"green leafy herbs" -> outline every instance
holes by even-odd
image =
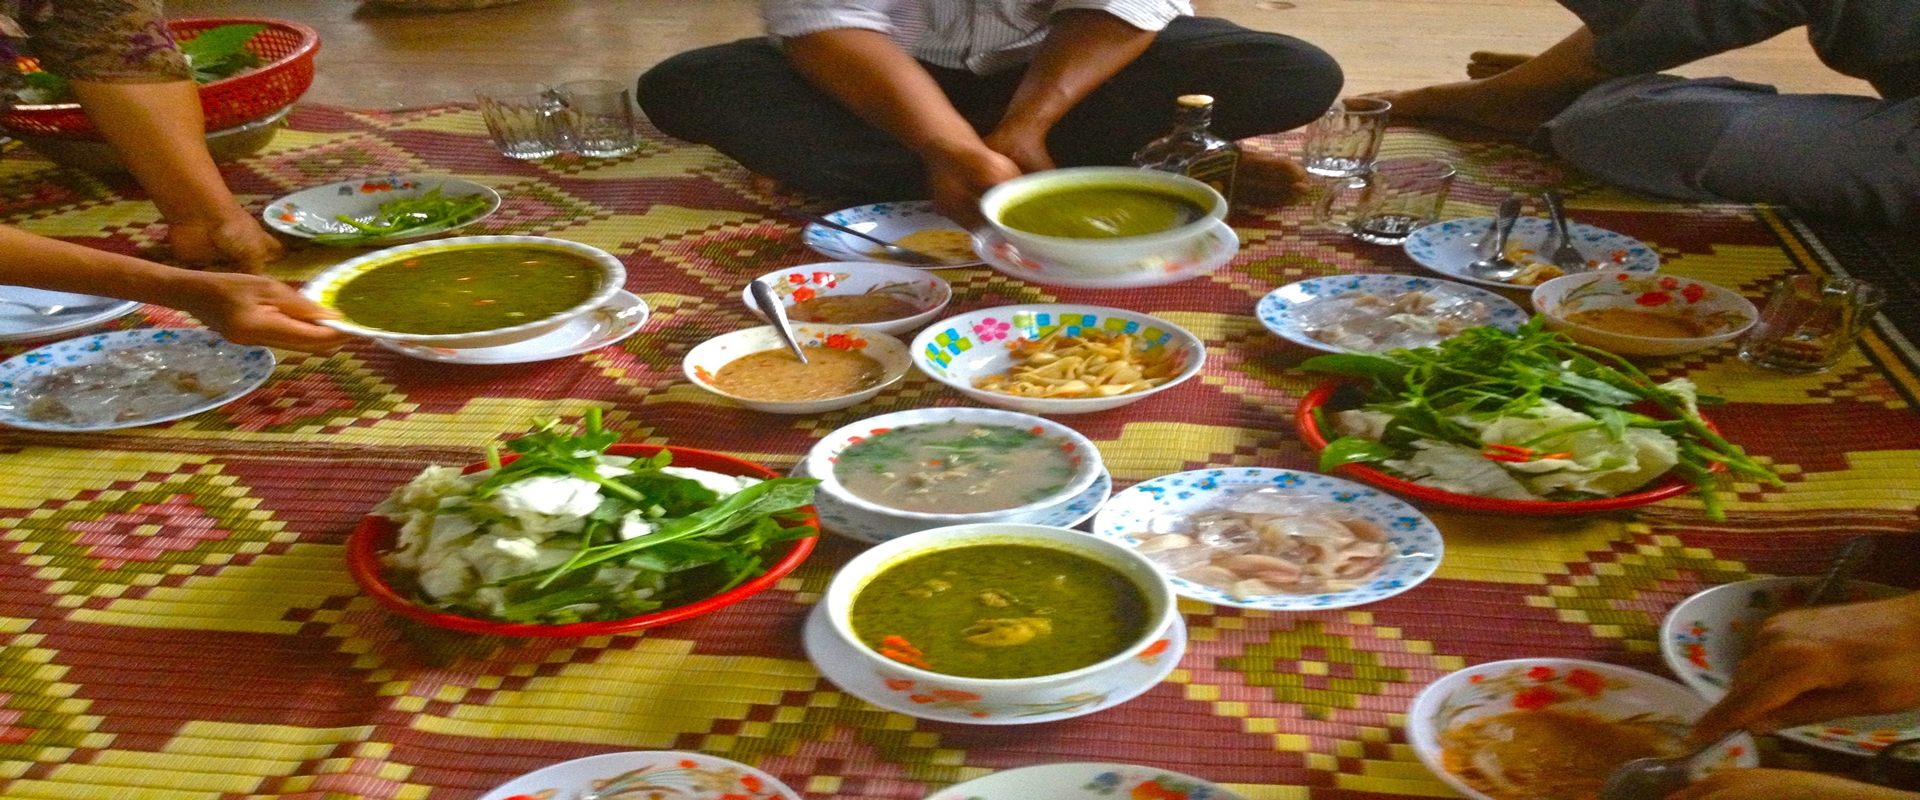
[[[398,197],[381,204],[372,219],[362,222],[342,213],[334,218],[353,228],[354,232],[318,232],[313,236],[316,242],[334,245],[349,245],[397,237],[423,234],[455,226],[468,221],[486,210],[490,202],[486,196],[477,194],[458,197],[448,197],[441,194],[442,186],[437,186],[417,196]]]
[[[230,77],[245,70],[260,67],[264,62],[260,57],[246,48],[246,44],[268,26],[259,24],[233,24],[220,26],[202,31],[192,39],[179,44],[196,82],[203,84]]]
[[[579,430],[564,429],[557,420],[539,420],[533,432],[504,443],[513,458],[506,459],[497,445],[487,448],[488,471],[449,480],[447,468],[430,468],[384,503],[378,512],[405,522],[398,547],[383,557],[388,566],[413,577],[422,599],[435,607],[464,615],[520,623],[560,623],[619,619],[692,602],[723,592],[763,573],[773,544],[816,534],[800,509],[812,502],[816,480],[786,478],[749,482],[713,473],[691,473],[673,468],[670,452],[631,460],[603,455],[618,437],[603,427],[599,410],[591,409]]]
[[[1697,405],[1721,401],[1697,395],[1686,381],[1657,383],[1626,360],[1543,330],[1538,317],[1515,333],[1480,326],[1433,347],[1368,354],[1341,354],[1310,358],[1301,367],[1360,379],[1370,386],[1359,407],[1380,427],[1368,434],[1335,437],[1321,455],[1322,471],[1350,463],[1371,463],[1420,458],[1423,449],[1473,453],[1493,463],[1506,464],[1517,480],[1538,481],[1541,475],[1563,471],[1599,472],[1623,469],[1638,450],[1671,450],[1672,469],[1699,488],[1709,517],[1723,518],[1712,467],[1720,463],[1735,475],[1779,485],[1778,476],[1712,430],[1698,414]],[[1560,488],[1545,495],[1554,500],[1596,495],[1585,484],[1566,480],[1545,482]],[[1642,403],[1658,411],[1647,415],[1632,410]],[[1317,416],[1323,431],[1333,428]]]

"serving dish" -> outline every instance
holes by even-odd
[[[1205,364],[1205,343],[1185,329],[1156,316],[1115,308],[1075,304],[1024,304],[983,309],[947,318],[923,330],[911,343],[911,353],[915,366],[932,378],[981,403],[1031,414],[1052,415],[1090,413],[1124,406],[1168,390],[1196,376]],[[1172,348],[1182,364],[1179,374],[1161,385],[1133,393],[1097,398],[1029,398],[974,388],[975,379],[1006,372],[1014,360],[1009,347],[1022,340],[1035,340],[1057,331],[1072,337],[1084,331],[1131,333],[1147,345]]]
[[[1071,288],[1115,290],[1165,285],[1208,274],[1228,264],[1239,254],[1240,239],[1233,228],[1224,221],[1220,221],[1182,248],[1152,255],[1132,264],[1123,273],[1090,276],[1064,263],[1025,252],[990,228],[981,228],[973,234],[974,245],[985,264],[1007,275],[1030,282]]]
[[[1716,702],[1727,693],[1736,667],[1767,617],[1804,604],[1807,596],[1822,582],[1818,575],[1753,579],[1715,586],[1692,595],[1675,606],[1664,619],[1660,634],[1661,651],[1668,668],[1709,702]],[[1776,735],[1818,747],[1854,755],[1873,756],[1895,741],[1920,738],[1920,710],[1895,714],[1844,718],[1779,730]],[[1907,594],[1907,589],[1854,580],[1847,585],[1843,603],[1882,599]]]
[[[479,222],[497,212],[503,200],[493,188],[475,182],[451,177],[413,174],[397,174],[329,183],[288,194],[269,203],[262,212],[262,220],[273,230],[296,238],[313,239],[320,234],[353,234],[358,230],[335,218],[341,215],[364,222],[373,221],[383,203],[404,198],[417,198],[437,189],[442,197],[457,199],[476,196],[485,198],[487,204],[483,210],[454,223],[394,236],[374,238],[353,242],[351,246],[387,246],[440,237]]]
[[[1708,708],[1708,703],[1678,683],[1634,670],[1600,662],[1555,658],[1524,658],[1481,664],[1446,675],[1421,691],[1406,714],[1406,739],[1422,763],[1451,788],[1474,800],[1494,800],[1449,772],[1442,761],[1441,733],[1478,719],[1519,711],[1555,710],[1584,713],[1612,722],[1638,717],[1665,723],[1679,733]],[[1700,774],[1727,767],[1753,767],[1759,764],[1752,737],[1744,733],[1718,745],[1699,759]]]
[[[1378,274],[1374,275],[1340,275],[1306,279],[1275,289],[1257,303],[1255,313],[1265,328],[1279,337],[1312,349],[1333,353],[1351,352],[1348,348],[1316,339],[1302,323],[1299,314],[1313,304],[1354,292],[1388,297],[1416,291],[1477,302],[1487,309],[1488,318],[1486,323],[1510,332],[1517,330],[1528,318],[1527,312],[1508,299],[1486,290],[1442,280],[1399,275]]]
[[[570,800],[595,796],[609,800],[620,798],[653,798],[679,800],[801,800],[801,796],[772,775],[742,763],[700,753],[672,751],[633,751],[596,755],[565,761],[517,777],[484,794],[480,800],[513,800],[517,798],[537,798],[543,800]]]
[[[683,372],[694,385],[753,410],[777,414],[810,414],[850,407],[870,399],[905,375],[911,363],[906,345],[895,338],[866,326],[849,326],[803,323],[790,326],[802,347],[818,347],[857,351],[879,362],[884,370],[883,380],[871,387],[857,392],[819,400],[785,401],[751,399],[727,393],[713,385],[713,376],[728,363],[752,353],[786,348],[776,329],[770,325],[730,332],[710,339],[690,350],[683,359]]]
[[[1476,217],[1443,221],[1414,230],[1403,245],[1404,252],[1418,264],[1450,279],[1497,289],[1528,289],[1529,285],[1487,280],[1473,276],[1467,266],[1478,258],[1475,246],[1493,222],[1492,217]],[[1570,224],[1575,247],[1594,268],[1639,273],[1653,273],[1659,268],[1661,260],[1657,251],[1637,239],[1593,226],[1575,222]],[[1537,252],[1551,229],[1551,220],[1522,216],[1515,222],[1508,249],[1509,253],[1520,251]]]
[[[841,501],[835,496],[821,491],[814,501],[822,530],[869,544],[877,544],[939,525],[925,520],[901,517],[886,513],[879,513],[856,507]],[[994,521],[1071,528],[1093,516],[1113,494],[1113,480],[1105,468],[1087,489],[1062,501],[1036,510],[1010,515]],[[812,478],[804,458],[790,472],[791,477]]]
[[[1170,259],[1193,250],[1194,243],[1207,237],[1224,218],[1229,207],[1224,197],[1205,183],[1180,174],[1127,167],[1076,167],[1033,172],[998,184],[981,196],[980,210],[994,234],[1030,258],[1044,260],[1058,266],[1060,271],[1089,279],[1119,277],[1142,272],[1164,272],[1155,259]],[[1003,217],[1015,205],[1057,192],[1110,187],[1125,187],[1174,196],[1192,204],[1199,212],[1195,217],[1169,229],[1144,234],[1106,238],[1075,238],[1034,233],[1004,224]]]
[[[463,349],[432,347],[395,340],[377,339],[373,342],[381,348],[419,359],[441,363],[476,365],[496,365],[530,363],[574,356],[613,345],[635,334],[650,317],[650,308],[643,298],[621,289],[603,305],[546,334],[519,342],[491,347]]]
[[[897,242],[900,238],[922,230],[939,229],[966,233],[963,228],[937,211],[930,201],[896,201],[851,207],[822,215],[825,219],[890,242]],[[818,224],[810,223],[802,229],[802,243],[830,259],[841,261],[893,264],[898,263],[877,254],[878,246],[865,240]],[[979,259],[968,259],[930,269],[943,269],[980,265]]]
[[[1532,304],[1546,319],[1547,329],[1562,331],[1574,341],[1620,355],[1637,356],[1665,356],[1689,353],[1724,344],[1742,335],[1758,321],[1758,310],[1750,301],[1733,291],[1706,282],[1672,276],[1607,270],[1556,277],[1532,290]],[[1568,320],[1567,314],[1596,309],[1626,309],[1694,320],[1716,332],[1697,337],[1658,337],[1627,334],[1598,328]]]
[[[1376,489],[1331,476],[1274,468],[1222,468],[1180,472],[1140,482],[1117,494],[1096,514],[1091,533],[1134,548],[1155,517],[1182,516],[1214,508],[1233,494],[1253,489],[1277,489],[1321,498],[1387,532],[1392,555],[1364,584],[1344,591],[1304,594],[1277,594],[1238,599],[1223,590],[1182,578],[1158,562],[1154,562],[1178,595],[1216,605],[1277,611],[1294,611],[1340,608],[1370,603],[1405,592],[1434,574],[1443,557],[1444,544],[1440,531],[1417,509]]]
[[[196,349],[211,355],[234,372],[238,379],[220,394],[171,412],[112,422],[54,421],[28,418],[18,409],[0,410],[0,424],[31,430],[75,432],[125,429],[180,419],[226,405],[252,392],[271,377],[278,362],[269,348],[235,345],[209,330],[160,328],[118,331],[74,338],[33,349],[0,363],[0,406],[10,406],[15,389],[60,368],[105,362],[115,351],[173,351]]]
[[[1086,762],[1046,764],[1000,771],[952,786],[929,796],[927,800],[1092,800],[1111,800],[1115,798],[1141,798],[1145,800],[1243,800],[1242,796],[1206,780],[1177,772],[1138,765]]]
[[[559,312],[525,323],[475,332],[443,334],[412,334],[372,328],[343,319],[320,320],[322,324],[365,338],[392,340],[431,348],[470,349],[494,347],[529,340],[551,332],[604,305],[622,289],[626,276],[624,265],[615,257],[595,247],[566,240],[537,236],[474,236],[442,239],[390,247],[344,261],[320,273],[301,288],[301,294],[322,305],[331,307],[340,290],[354,279],[382,265],[407,257],[470,249],[508,246],[535,247],[556,250],[591,261],[601,270],[597,286],[585,300]]]
[[[347,572],[376,603],[399,615],[434,626],[470,633],[512,637],[571,637],[613,634],[663,625],[709,613],[741,601],[774,585],[804,561],[817,542],[817,535],[790,541],[783,555],[769,565],[764,573],[726,591],[697,602],[618,620],[561,624],[505,623],[441,612],[420,604],[396,588],[385,577],[379,555],[394,546],[400,525],[383,517],[368,515],[353,529],[346,543]],[[781,476],[764,466],[719,453],[690,448],[620,443],[606,450],[608,455],[643,458],[665,451],[672,453],[674,466],[695,468],[730,475],[769,479]],[[484,462],[469,465],[464,472],[471,474],[488,467]],[[812,508],[808,506],[804,524],[815,524]],[[503,457],[503,463],[511,463],[512,455]]]
[[[66,309],[53,315],[45,315],[34,309],[8,303],[0,303],[0,342],[14,342],[47,339],[84,330],[125,316],[140,308],[142,303],[112,298],[15,286],[0,286],[0,299],[42,307],[62,306]]]
[[[1019,524],[985,523],[932,529],[882,543],[857,556],[837,573],[822,599],[804,640],[815,663],[833,665],[822,672],[855,696],[879,695],[886,707],[923,718],[979,724],[1024,724],[1081,715],[1115,705],[1152,687],[1177,662],[1185,634],[1168,584],[1144,557],[1119,544],[1065,529]],[[1141,591],[1146,603],[1145,633],[1106,660],[1074,670],[1026,678],[990,679],[961,677],[929,671],[885,657],[861,642],[851,626],[850,610],[854,597],[880,572],[911,557],[950,548],[987,544],[1016,544],[1066,551],[1115,569]]]
[[[759,277],[773,287],[775,295],[786,308],[820,296],[858,296],[882,289],[918,305],[922,310],[912,315],[878,322],[858,323],[863,328],[897,336],[913,332],[935,319],[952,301],[952,288],[946,280],[927,270],[887,263],[847,262],[826,262],[798,266],[767,273]],[[741,301],[755,315],[765,319],[752,296],[750,286],[742,288]]]

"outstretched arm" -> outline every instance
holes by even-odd
[[[1024,171],[1038,171],[1055,167],[1044,142],[1049,131],[1071,108],[1144,52],[1157,36],[1157,31],[1144,30],[1106,12],[1091,10],[1069,10],[1053,15],[1047,36],[1022,79],[1001,122],[985,140],[987,146],[1015,161]]]

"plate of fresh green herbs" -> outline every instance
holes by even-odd
[[[1778,486],[1781,480],[1772,470],[1723,437],[1699,408],[1724,402],[1702,394],[1685,378],[1657,382],[1627,360],[1544,330],[1538,317],[1514,332],[1479,326],[1434,347],[1321,356],[1304,361],[1301,367],[1341,378],[1312,392],[1300,405],[1295,421],[1305,442],[1320,451],[1320,470],[1341,472],[1416,500],[1494,513],[1563,515],[1616,511],[1696,492],[1708,518],[1725,517],[1717,487],[1723,475]]]
[[[330,183],[286,195],[270,203],[262,213],[263,221],[274,230],[321,244],[339,246],[386,246],[441,236],[483,220],[498,210],[502,201],[498,193],[486,185],[450,177],[418,175],[388,175]]]
[[[782,477],[765,467],[716,453],[686,448],[616,443],[618,434],[603,427],[598,409],[591,409],[577,430],[547,419],[523,436],[488,446],[486,461],[464,468],[430,465],[377,506],[348,539],[348,571],[378,603],[404,616],[448,629],[505,636],[586,636],[637,630],[714,611],[771,587],[807,557],[819,533],[811,505],[817,480]]]

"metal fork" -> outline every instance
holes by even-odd
[[[1546,240],[1542,242],[1539,251],[1555,266],[1568,273],[1583,272],[1593,269],[1588,260],[1573,244],[1571,232],[1560,195],[1554,189],[1547,189],[1542,193],[1551,218],[1552,228]]]

